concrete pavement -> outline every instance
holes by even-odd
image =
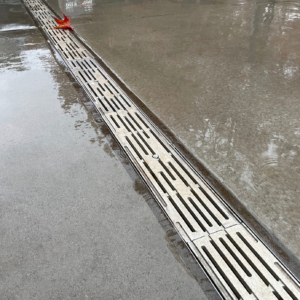
[[[0,25],[0,163],[1,167],[0,178],[0,262],[1,266],[0,285],[1,299],[200,299],[219,299],[216,293],[148,192],[108,133],[91,104],[55,53],[51,51],[44,38],[19,2],[0,3],[1,18]]]

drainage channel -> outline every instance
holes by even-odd
[[[125,152],[188,247],[224,299],[260,299],[265,300],[300,299],[300,287],[297,280],[226,204],[212,189],[205,181],[189,164],[151,121],[144,114],[110,77],[87,50],[71,32],[67,31],[50,29],[56,25],[53,14],[41,0],[23,0],[29,10],[62,58],[76,79],[86,92],[101,115],[111,132]]]

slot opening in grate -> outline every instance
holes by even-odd
[[[257,252],[244,237],[240,232],[237,232],[237,235],[251,251],[264,266],[274,278],[278,281],[279,281],[279,279],[277,275],[275,273],[265,261]]]
[[[229,240],[231,243],[244,258],[247,262],[258,275],[267,286],[271,285],[270,284],[263,274],[262,274],[252,261],[249,258],[246,254],[233,239],[229,234],[226,234],[226,236]]]
[[[191,191],[194,196],[198,201],[201,205],[210,215],[219,226],[222,226],[222,223],[220,221],[207,205],[206,205],[199,195],[195,193],[195,192],[192,188]]]
[[[228,220],[229,218],[227,214],[221,209],[219,205],[217,205],[217,204],[206,192],[200,185],[199,188],[201,191],[211,203],[219,212],[224,218]]]
[[[222,258],[224,261],[234,274],[244,287],[249,294],[252,294],[252,291],[236,269],[231,263],[227,257],[221,250],[216,243],[212,240],[210,242],[215,249]]]
[[[223,271],[222,269],[213,257],[205,246],[203,246],[201,247],[204,252],[208,258],[212,263],[226,283],[232,291],[236,297],[238,299],[242,299],[241,295],[239,293],[232,283]]]
[[[148,171],[159,186],[163,192],[163,193],[167,193],[167,192],[162,184],[155,174],[153,172],[146,162],[143,162],[145,167],[146,167]]]
[[[188,197],[188,199],[193,206],[199,214],[205,221],[208,225],[210,227],[214,226],[212,224],[205,215],[199,208],[195,203],[192,198]]]
[[[136,142],[142,150],[143,151],[145,155],[149,155],[149,154],[142,144],[141,143],[137,138],[133,132],[131,135]]]
[[[208,231],[207,230],[206,228],[201,221],[196,215],[185,200],[182,197],[178,192],[177,195],[178,198],[185,207],[190,214],[202,230],[204,232]]]
[[[171,203],[178,213],[188,227],[191,231],[192,232],[196,232],[196,231],[189,221],[186,217],[184,213],[181,210],[173,199],[172,197],[168,196],[168,198]]]

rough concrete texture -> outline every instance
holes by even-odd
[[[217,299],[216,293],[155,203],[118,148],[113,142],[90,102],[84,95],[72,77],[67,74],[64,65],[55,57],[38,29],[33,29],[34,23],[20,4],[2,4],[0,6],[1,17],[0,48],[0,170],[0,262],[1,266],[0,283],[0,299],[11,299],[119,299]]]
[[[144,1],[47,0],[57,13],[61,11],[69,15],[76,30],[103,59],[142,100],[189,148],[233,193],[300,259],[300,212],[299,201],[300,157],[299,79],[300,51],[300,4],[296,2],[268,0],[264,1],[212,0],[178,1],[174,0]]]

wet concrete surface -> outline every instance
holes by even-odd
[[[56,12],[63,12],[70,16],[77,33],[83,37],[87,43],[120,77],[141,100],[162,120],[202,163],[206,165],[242,202],[260,220],[300,259],[300,210],[298,196],[299,192],[300,166],[299,72],[300,58],[300,3],[291,1],[212,1],[208,0],[182,1],[169,0],[157,1],[90,1],[46,0]]]
[[[1,168],[0,177],[0,262],[1,266],[0,285],[0,299],[219,299],[216,293],[180,239],[126,159],[111,137],[92,105],[56,55],[56,58],[38,29],[27,28],[34,25],[24,10],[18,5],[18,16],[11,26],[5,27],[0,33],[0,164]],[[6,12],[14,14],[15,5],[0,4],[0,11],[4,6]]]
[[[0,0],[1,9],[0,10],[0,32],[4,31],[8,31],[20,29],[35,29],[34,23],[31,17],[27,14],[26,15],[26,10],[24,6],[20,1],[16,0]]]

